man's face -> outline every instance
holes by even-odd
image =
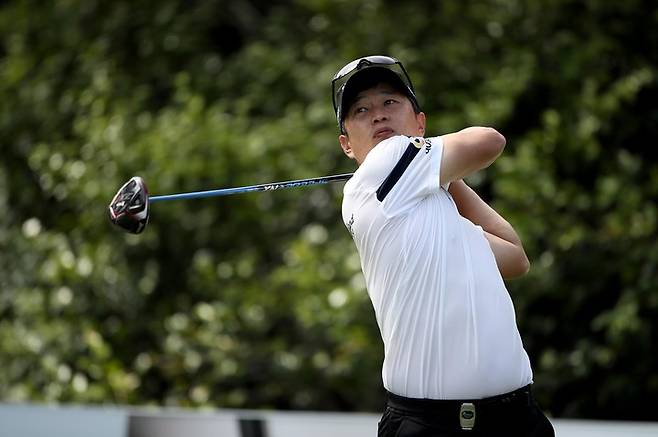
[[[360,92],[350,107],[344,119],[345,134],[338,136],[341,146],[345,154],[356,161],[360,165],[371,150],[380,142],[396,135],[417,136],[423,136],[425,129],[425,114],[421,112],[416,114],[411,103],[407,97],[390,84],[382,82],[371,88]]]

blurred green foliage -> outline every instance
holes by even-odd
[[[0,5],[0,400],[8,401],[68,402],[297,409],[379,411],[384,402],[380,379],[382,347],[353,244],[340,219],[340,185],[153,205],[150,227],[140,236],[127,235],[109,225],[104,209],[119,186],[133,174],[144,176],[154,195],[316,176],[354,170],[354,164],[339,151],[328,82],[339,66],[361,55],[383,53],[401,57],[413,79],[434,135],[473,125],[493,125],[508,137],[508,149],[492,168],[470,179],[470,183],[511,221],[521,234],[533,264],[530,275],[509,284],[525,344],[533,362],[538,398],[550,414],[563,417],[654,419],[658,395],[658,359],[655,349],[658,320],[658,247],[655,243],[658,217],[658,9],[653,1],[493,0],[476,2],[364,0],[216,1],[13,1]]]

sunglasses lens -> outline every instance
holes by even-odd
[[[370,56],[362,58],[352,61],[338,71],[335,75],[333,79],[334,80],[338,79],[352,72],[374,64],[381,65],[387,65],[394,64],[400,62],[396,59],[391,57],[385,56]]]

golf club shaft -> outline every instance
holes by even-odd
[[[350,178],[354,174],[349,173],[306,179],[247,186],[203,191],[174,194],[168,195],[150,196],[148,201],[152,203],[163,201],[223,196],[259,191],[272,191],[282,189],[312,185],[325,184],[333,182],[344,181]]]

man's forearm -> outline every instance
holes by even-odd
[[[498,268],[503,278],[512,278],[524,275],[529,270],[529,262],[522,245],[521,241],[513,227],[499,214],[485,202],[469,187],[461,180],[452,183],[449,190],[456,204],[460,214],[475,224],[480,225],[495,257]]]
[[[462,179],[451,183],[449,191],[453,198],[461,215],[476,224],[481,226],[485,231],[511,243],[517,245],[522,245],[521,241],[513,227],[499,214],[491,207],[479,197],[479,195],[466,184]]]

